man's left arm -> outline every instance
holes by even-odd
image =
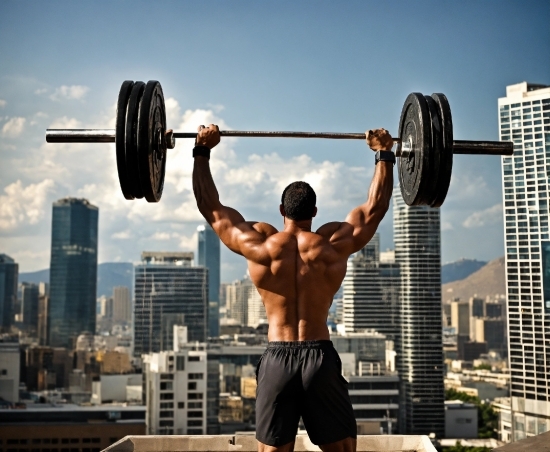
[[[244,218],[237,210],[223,205],[220,201],[218,192],[212,176],[209,164],[209,151],[219,143],[220,139],[218,126],[212,124],[207,128],[199,126],[196,142],[193,173],[193,187],[198,209],[220,238],[223,243],[232,251],[254,261],[262,261],[263,244],[267,235],[272,231],[265,230],[270,227],[264,224],[252,222],[246,222]]]

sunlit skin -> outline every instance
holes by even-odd
[[[345,275],[348,257],[363,248],[372,237],[388,209],[393,189],[393,164],[389,162],[378,162],[366,201],[351,211],[344,222],[329,222],[312,233],[312,220],[295,221],[286,217],[283,205],[278,206],[283,219],[282,231],[267,223],[245,220],[239,212],[221,203],[206,157],[197,156],[194,161],[193,186],[198,208],[206,220],[228,248],[246,258],[251,278],[263,299],[269,324],[268,341],[330,340],[329,331],[326,324],[329,309]],[[389,133],[384,129],[366,131],[366,142],[372,150],[391,150],[393,141]],[[213,149],[220,141],[219,128],[212,124],[208,127],[199,126],[196,144]],[[319,446],[325,452],[341,451],[352,452],[356,451],[356,440],[351,437],[337,442]],[[293,451],[294,442],[278,447],[269,446],[259,442],[259,452]]]

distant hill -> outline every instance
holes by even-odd
[[[443,265],[441,270],[442,284],[451,282],[461,280],[467,277],[481,268],[488,263],[484,261],[480,261],[473,259],[460,259],[460,260]]]
[[[446,302],[455,298],[459,298],[465,301],[474,296],[485,298],[488,296],[502,295],[506,293],[505,274],[505,258],[501,257],[490,262],[464,279],[447,283],[442,285],[442,301]]]
[[[133,264],[129,263],[103,263],[98,265],[98,273],[97,296],[112,296],[113,287],[118,286],[128,286],[132,291],[133,283]],[[49,283],[50,277],[50,273],[49,269],[45,269],[39,271],[19,274],[19,282],[27,282],[34,283],[45,282]]]

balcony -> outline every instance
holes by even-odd
[[[253,433],[249,434],[223,435],[208,435],[194,436],[190,435],[172,436],[127,436],[104,450],[103,452],[171,452],[194,451],[225,452],[229,451],[250,452],[257,452],[257,442]],[[357,441],[357,452],[437,452],[427,436],[401,435],[359,435]],[[301,434],[296,437],[295,452],[312,451],[321,451],[318,447],[311,442],[306,434]]]

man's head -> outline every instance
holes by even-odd
[[[310,220],[317,214],[316,203],[316,195],[313,189],[308,183],[301,181],[290,183],[284,190],[281,199],[281,213],[286,217],[292,220],[298,221],[303,220]]]

